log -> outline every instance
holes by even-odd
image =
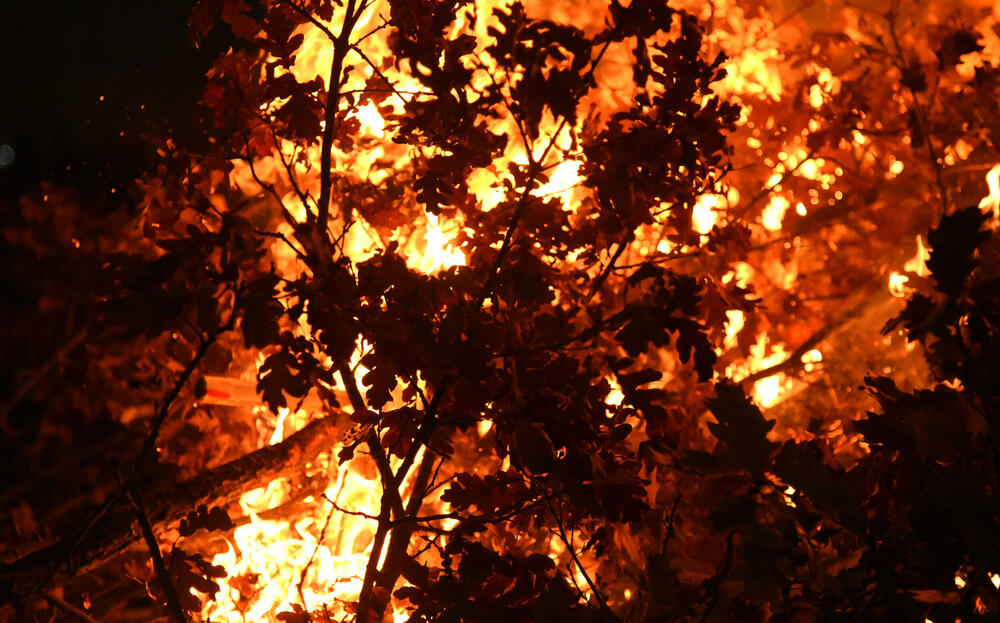
[[[266,485],[279,477],[292,476],[321,453],[332,448],[337,434],[343,432],[347,419],[344,413],[338,412],[312,422],[283,441],[260,449],[180,483],[140,483],[142,495],[151,524],[160,532],[173,526],[189,512],[201,505],[227,507],[237,501],[243,493]],[[76,534],[25,556],[11,563],[0,565],[0,603],[19,602],[53,585],[61,586],[73,578],[105,563],[142,538],[126,496],[118,495],[81,540]]]

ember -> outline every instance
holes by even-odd
[[[89,211],[71,191],[48,184],[23,196],[2,229],[17,278],[5,284],[31,311],[5,307],[8,375],[0,420],[8,461],[0,614],[8,620],[329,621],[973,621],[1000,613],[1000,507],[995,500],[1000,413],[1000,248],[993,234],[1000,223],[1000,9],[985,2],[825,3],[562,0],[552,2],[372,0],[198,0],[188,32],[196,46],[222,35],[233,42],[208,71],[204,100],[217,125],[206,154],[170,139],[157,146],[163,162],[140,178],[122,210]]]

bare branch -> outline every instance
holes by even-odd
[[[159,546],[143,506],[141,497],[133,482],[128,487],[128,494],[134,509],[136,518],[139,523],[142,534],[150,553],[156,573],[166,597],[168,608],[177,623],[187,623],[187,617],[180,602],[176,589],[171,580],[160,551]]]
[[[39,596],[55,607],[63,611],[73,618],[84,623],[100,623],[84,611],[79,609],[52,593],[48,592],[42,592]]]

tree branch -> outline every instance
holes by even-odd
[[[398,515],[403,515],[403,505],[389,459],[381,446],[381,440],[375,427],[371,426],[365,436],[365,442],[377,466],[383,486],[383,493],[388,496],[391,507]],[[338,368],[338,373],[341,378],[350,402],[356,414],[361,415],[369,412],[352,372],[346,364],[341,364]]]
[[[330,451],[332,437],[344,431],[344,413],[338,412],[310,423],[280,443],[265,447],[180,483],[156,482],[143,491],[146,513],[152,526],[170,526],[181,520],[190,510],[203,504],[207,506],[227,506],[237,501],[243,492],[263,486],[276,479],[286,476],[298,466],[310,462],[323,452]],[[130,505],[121,503],[121,498],[111,498],[101,511],[107,516],[86,530],[82,539],[67,539],[23,557],[11,563],[0,565],[0,601],[22,599],[33,594],[54,580],[60,585],[114,557],[137,541],[133,528],[135,517]],[[57,576],[52,568],[68,567],[67,575]]]
[[[561,520],[551,501],[547,499],[546,504],[556,524],[556,533],[570,554],[573,561],[585,579],[593,595],[601,609],[615,620],[617,620],[617,618],[608,606],[595,582],[594,582],[580,560],[574,546],[567,537]]]
[[[829,336],[851,321],[857,318],[868,306],[873,293],[865,297],[840,316],[817,331],[796,348],[785,360],[753,373],[740,380],[740,384],[751,384],[768,377],[802,366],[801,358]]]
[[[340,33],[333,42],[334,52],[330,68],[320,155],[320,195],[317,205],[317,232],[321,241],[326,235],[326,227],[329,217],[332,186],[332,178],[331,169],[334,128],[339,110],[340,89],[343,64],[350,47],[350,35],[365,5],[358,9],[356,0],[347,0],[344,20]]]
[[[133,464],[131,478],[140,471],[144,464],[152,454],[161,428],[173,403],[210,348],[222,334],[232,329],[235,323],[236,314],[235,305],[227,324],[213,330],[201,343],[197,351],[184,369],[172,388],[166,394],[159,410],[153,421],[150,431],[143,446]]]
[[[79,609],[52,593],[48,592],[41,592],[40,597],[55,607],[65,612],[73,618],[84,623],[100,623],[84,611]]]
[[[187,623],[187,617],[180,602],[176,589],[171,580],[149,520],[144,510],[140,494],[133,483],[128,484],[128,495],[130,499],[145,542],[152,558],[154,568],[166,598],[168,608],[177,623]]]

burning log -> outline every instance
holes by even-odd
[[[295,473],[321,454],[333,448],[338,435],[343,433],[344,414],[337,412],[314,421],[279,443],[265,447],[178,484],[158,484],[145,488],[142,493],[150,523],[161,532],[177,524],[189,511],[202,505],[227,507],[237,501],[244,493]],[[126,500],[118,498],[95,520],[93,526],[78,542],[68,538],[0,567],[0,601],[24,599],[51,585],[61,585],[120,554],[142,538],[135,524],[134,512]]]

